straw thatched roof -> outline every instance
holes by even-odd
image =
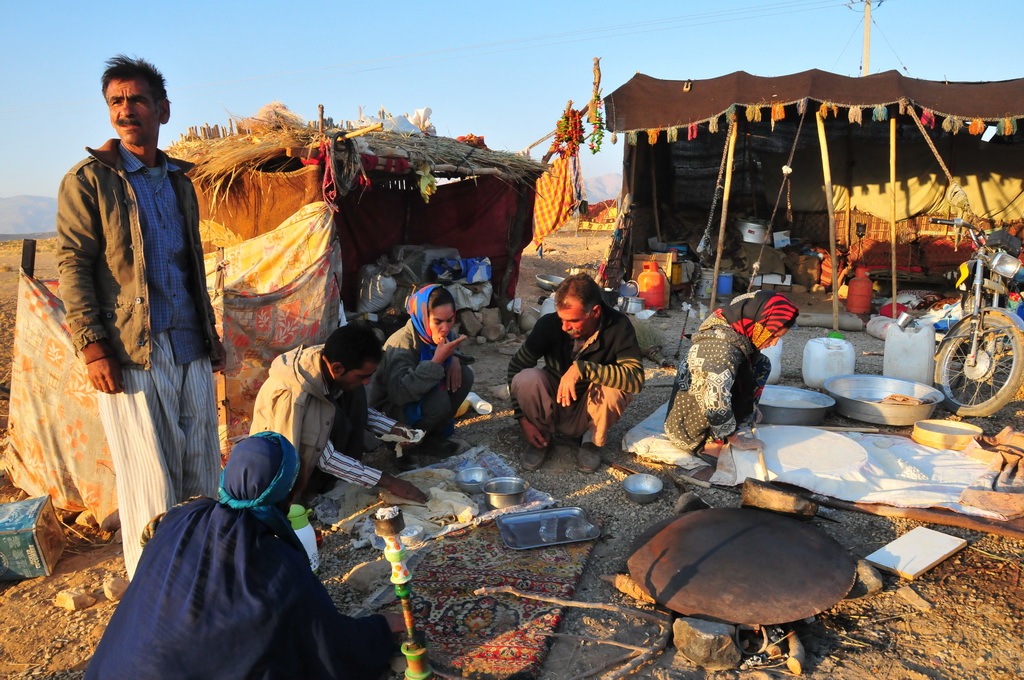
[[[393,181],[404,175],[413,178],[427,169],[434,178],[460,178],[491,174],[511,183],[532,185],[547,165],[517,154],[480,148],[454,139],[420,134],[412,135],[380,130],[379,126],[352,130],[330,128],[321,133],[316,127],[278,118],[270,124],[256,119],[236,119],[226,128],[215,127],[193,128],[167,150],[170,155],[195,165],[190,174],[215,202],[230,194],[238,179],[248,173],[263,172],[282,172],[300,169],[304,160],[321,163],[332,162],[339,183],[353,182],[360,175],[369,180]],[[366,161],[375,157],[379,161],[371,171]],[[340,186],[341,193],[345,193],[351,186]],[[385,164],[389,158],[399,162]]]

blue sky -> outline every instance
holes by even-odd
[[[168,80],[172,119],[161,131],[161,146],[166,146],[190,125],[226,123],[230,116],[247,116],[276,99],[308,120],[316,119],[318,103],[336,120],[357,118],[360,107],[372,114],[381,107],[398,114],[429,106],[439,134],[453,136],[471,133],[484,136],[490,148],[518,151],[551,131],[569,98],[579,105],[590,97],[593,57],[601,57],[605,95],[639,72],[666,79],[705,79],[740,70],[767,77],[816,68],[852,76],[860,75],[863,37],[863,3],[859,0],[755,0],[608,2],[601,0],[550,2],[527,0],[506,3],[449,1],[432,3],[262,2],[97,3],[0,0],[3,20],[0,35],[0,197],[27,195],[55,196],[62,174],[84,156],[84,146],[97,146],[113,135],[98,86],[104,60],[117,53],[143,57],[158,65]],[[894,69],[912,77],[935,80],[1000,80],[1024,76],[1018,53],[1024,2],[1005,2],[990,6],[945,0],[886,0],[872,9],[871,73]],[[604,152],[582,157],[585,177],[620,171],[623,140],[612,146],[606,135]],[[547,144],[535,148],[534,157],[542,156]]]

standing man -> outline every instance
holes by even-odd
[[[318,484],[310,483],[317,471],[360,486],[381,488],[410,501],[425,503],[427,498],[419,489],[409,482],[365,465],[360,461],[366,449],[365,434],[390,435],[396,440],[406,442],[416,433],[383,414],[367,407],[366,387],[383,356],[382,344],[372,328],[358,324],[349,324],[333,331],[324,344],[310,347],[302,346],[278,356],[271,364],[267,381],[261,386],[255,402],[250,432],[272,431],[285,435],[299,453],[300,468],[294,491],[296,499],[312,494]]]
[[[58,199],[59,288],[75,350],[86,364],[90,382],[98,392],[99,409],[114,465],[125,563],[131,579],[141,554],[141,534],[149,520],[195,495],[215,496],[220,468],[218,429],[212,372],[223,371],[225,353],[217,333],[206,285],[196,193],[185,172],[191,165],[171,159],[158,150],[159,128],[169,120],[169,103],[162,74],[148,62],[119,55],[108,61],[100,82],[112,125],[118,134],[71,169],[61,183]]]
[[[525,342],[509,363],[508,376],[514,411],[528,446],[521,458],[522,468],[532,471],[541,468],[556,432],[580,439],[576,459],[578,469],[589,472],[597,470],[601,463],[600,448],[605,444],[608,429],[618,421],[625,408],[642,388],[644,381],[641,353],[633,326],[627,317],[604,303],[600,286],[585,273],[565,278],[555,291],[556,312],[540,318]],[[535,368],[542,356],[545,362],[544,368]]]

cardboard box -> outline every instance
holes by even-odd
[[[633,262],[632,279],[635,281],[643,270],[643,262],[656,261],[661,269],[668,278],[671,285],[676,285],[682,283],[682,269],[679,265],[678,252],[674,250],[666,253],[635,253],[633,257]]]
[[[66,538],[48,495],[0,505],[0,580],[16,580],[40,576],[47,576],[51,574],[66,545]]]

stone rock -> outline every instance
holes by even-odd
[[[458,319],[463,333],[471,338],[478,335],[483,326],[482,322],[476,313],[469,309],[459,312]]]
[[[127,580],[119,576],[110,575],[103,581],[102,588],[104,593],[108,600],[113,601],[119,601],[123,596],[129,584]]]
[[[89,510],[81,511],[74,520],[76,525],[94,528],[98,528],[99,525],[93,513]]]
[[[734,627],[726,624],[687,617],[679,617],[673,624],[673,642],[676,648],[691,661],[697,665],[708,670],[725,670],[737,668],[741,660],[741,653],[733,639]]]
[[[855,582],[851,589],[844,599],[850,600],[873,596],[881,592],[884,586],[881,576],[877,569],[866,561],[862,559],[857,561],[857,577]]]
[[[504,327],[500,324],[490,325],[491,324],[483,326],[481,333],[488,341],[494,342],[502,338],[505,333]]]
[[[488,339],[481,335],[477,335],[475,338],[475,342],[480,345],[485,344],[486,344],[487,340]]]
[[[682,514],[691,511],[703,509],[710,507],[707,503],[691,491],[687,491],[679,496],[675,504],[675,513]]]
[[[342,582],[359,592],[365,594],[369,594],[383,584],[390,581],[391,567],[389,562],[383,559],[370,562],[365,562],[355,566],[343,576]]]
[[[75,611],[87,608],[96,602],[96,598],[80,590],[67,590],[59,592],[55,599],[55,604],[60,607],[70,611]]]

